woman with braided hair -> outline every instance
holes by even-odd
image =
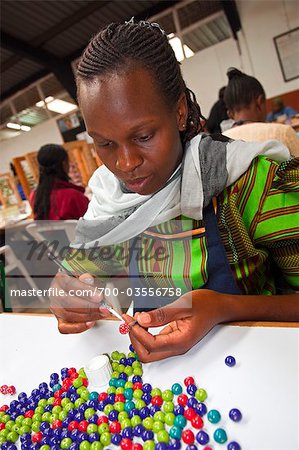
[[[59,330],[63,333],[78,333],[88,329],[107,314],[107,310],[98,307],[103,295],[97,294],[88,298],[68,296],[69,288],[83,290],[83,283],[93,284],[100,271],[105,272],[108,262],[100,259],[101,248],[112,248],[129,257],[117,261],[120,277],[128,276],[133,300],[137,323],[130,328],[130,338],[141,360],[151,361],[186,352],[217,324],[233,320],[299,320],[299,300],[296,294],[278,295],[274,265],[290,288],[298,289],[299,275],[298,209],[298,161],[289,160],[289,151],[276,141],[249,143],[205,135],[200,132],[201,111],[194,95],[187,87],[182,77],[179,64],[165,34],[157,24],[130,21],[123,24],[111,24],[91,39],[78,65],[76,78],[79,102],[88,132],[94,140],[96,150],[104,164],[91,176],[90,185],[93,195],[87,213],[79,222],[69,259],[64,263],[66,268],[75,272],[79,281],[60,273],[55,278],[53,286],[65,290],[63,300],[53,296],[50,307],[58,319]],[[163,330],[155,337],[146,329],[164,325]],[[124,314],[124,319],[129,323],[133,318]],[[143,249],[149,250],[146,258]]]
[[[39,166],[39,182],[36,191],[32,192],[30,197],[30,201],[34,214],[35,220],[57,220],[78,219],[84,215],[87,209],[89,201],[84,194],[84,188],[73,184],[69,180],[68,174],[69,166],[68,154],[62,146],[55,144],[46,144],[41,147],[37,155],[37,159]]]

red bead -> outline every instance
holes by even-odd
[[[187,395],[183,394],[180,394],[177,399],[178,404],[182,406],[186,406],[188,399]]]
[[[103,423],[108,423],[108,419],[107,416],[102,415],[102,416],[99,417],[97,421],[97,425],[101,425]]]
[[[143,450],[143,446],[139,443],[134,443],[132,447],[132,450]]]
[[[186,429],[188,430],[183,431],[182,436],[182,440],[183,440],[185,444],[193,444],[195,439],[194,434],[191,429]]]
[[[68,426],[68,430],[73,431],[71,430],[78,429],[79,424],[78,421],[71,421]]]
[[[143,385],[141,382],[136,382],[137,383],[134,383],[132,388],[134,389],[132,390],[141,389],[142,389]]]
[[[119,325],[119,330],[120,334],[125,335],[123,334],[128,334],[130,330],[130,329],[129,325],[125,323],[123,323]]]
[[[9,386],[7,389],[7,393],[11,395],[14,395],[16,392],[16,388],[13,386]]]
[[[122,450],[131,450],[132,448],[132,443],[131,439],[127,438],[123,438],[120,443],[120,446]]]
[[[72,385],[72,380],[71,382],[70,378],[65,378],[62,383],[63,388],[66,390],[68,390],[71,385]]]
[[[61,428],[62,428],[62,421],[58,419],[57,419],[53,421],[52,424],[52,429]]]
[[[193,377],[188,377],[184,379],[184,383],[186,387],[191,384],[195,384],[195,381]]]
[[[108,395],[106,392],[101,392],[103,393],[100,393],[98,397],[98,401],[103,401],[107,399]]]
[[[41,441],[43,437],[43,434],[41,432],[37,432],[33,434],[31,438],[32,440],[32,442],[37,442],[37,443]]]
[[[7,392],[8,386],[6,385],[2,385],[0,388],[0,392],[5,395],[7,394]]]
[[[115,402],[125,402],[125,396],[122,394],[117,394],[115,397]]]
[[[116,422],[112,422],[109,427],[110,432],[114,434],[115,433],[120,433],[121,429],[121,425],[120,423],[115,421]]]
[[[24,417],[27,418],[32,418],[34,414],[34,411],[33,410],[29,410],[25,412]]]
[[[68,375],[70,376],[75,373],[77,373],[77,372],[76,368],[72,367],[73,368],[69,368],[67,372]]]
[[[191,420],[191,423],[193,427],[197,429],[201,429],[204,425],[204,423],[202,419],[199,415],[195,415]]]
[[[61,406],[61,398],[55,398],[53,405],[56,406]]]
[[[54,392],[54,398],[60,398],[60,397],[62,393],[61,389],[60,389]]]
[[[82,420],[81,422],[80,420],[78,427],[79,431],[84,432],[85,432],[89,424],[90,423],[86,420]]]
[[[213,450],[211,447],[207,446],[202,449],[204,450]]]
[[[163,400],[161,396],[154,396],[153,398],[152,396],[151,403],[154,405],[162,406],[163,402]]]
[[[6,424],[1,422],[0,423],[0,431],[5,428]]]
[[[4,412],[8,410],[9,406],[7,405],[2,405],[4,406],[0,407],[0,412],[3,412],[4,410]]]
[[[86,378],[82,378],[83,386],[87,387],[88,385],[88,379]]]
[[[186,419],[191,421],[195,416],[196,414],[195,410],[192,408],[187,408],[184,412],[184,416]]]

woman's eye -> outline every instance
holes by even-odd
[[[146,135],[138,137],[137,140],[142,141],[140,142],[145,142],[151,139],[152,137],[152,135],[148,134],[150,135]]]
[[[113,144],[112,143],[111,141],[106,141],[108,142],[96,142],[96,146],[104,148],[102,147],[109,147]]]

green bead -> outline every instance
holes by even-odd
[[[152,427],[154,433],[158,433],[160,431],[165,429],[164,423],[160,421],[155,421],[153,425],[153,429]]]
[[[116,379],[118,379],[119,375],[119,372],[117,371],[113,371],[111,375],[111,378]]]
[[[41,406],[45,408],[47,405],[47,399],[42,399],[38,401],[38,406]]]
[[[152,440],[148,440],[144,442],[143,446],[143,450],[155,450],[155,442]]]
[[[62,407],[58,405],[54,406],[52,409],[52,413],[54,414],[58,414],[62,411]]]
[[[205,389],[197,389],[195,393],[195,395],[196,399],[200,401],[201,402],[205,401],[207,397],[207,393]]]
[[[6,438],[4,436],[0,435],[0,445],[6,441]]]
[[[16,442],[18,440],[19,436],[19,434],[18,433],[14,431],[10,431],[7,435],[7,440],[12,442]]]
[[[111,358],[114,360],[119,361],[120,358],[119,353],[118,351],[113,351],[111,354]]]
[[[126,355],[123,353],[119,353],[119,357],[120,359],[125,358],[126,358]]]
[[[2,417],[2,421],[3,423],[7,423],[10,419],[10,415],[6,414]]]
[[[142,422],[143,425],[146,429],[151,430],[152,430],[154,422],[154,420],[150,417],[146,417]]]
[[[22,421],[22,426],[26,426],[31,427],[32,423],[32,419],[28,417],[29,418],[24,418],[23,423]]]
[[[174,383],[176,384],[173,384],[171,389],[173,394],[175,395],[179,395],[181,394],[183,390],[181,385],[178,383]]]
[[[119,364],[117,371],[120,373],[124,372],[126,366],[123,364]]]
[[[63,449],[68,449],[72,443],[72,440],[69,438],[66,438],[62,439],[62,440],[60,444],[60,447]]]
[[[124,410],[124,406],[125,406],[123,402],[116,402],[114,405],[114,409],[119,412],[125,411]]]
[[[128,412],[133,409],[135,408],[135,403],[132,401],[126,401],[124,405],[124,410]]]
[[[16,423],[12,420],[10,420],[6,422],[6,429],[10,431],[15,424]]]
[[[140,399],[141,399],[142,395],[143,395],[143,391],[140,389],[136,389],[133,393],[133,398]]]
[[[141,416],[135,415],[131,418],[131,423],[132,427],[136,427],[135,426],[140,424],[142,423],[142,419],[139,417]]]
[[[95,408],[87,408],[84,413],[84,416],[86,420],[87,420],[97,412],[93,409]]]
[[[19,434],[20,434],[20,428],[21,428],[19,424],[14,424],[12,428],[12,431],[14,431]]]
[[[222,444],[226,442],[227,440],[227,435],[224,429],[219,428],[215,430],[214,435],[214,440],[218,443]]]
[[[174,425],[183,429],[186,425],[187,421],[185,417],[182,415],[178,415],[175,417],[174,424]]]
[[[15,420],[15,423],[20,424],[18,425],[22,424],[23,420],[24,420],[24,416],[22,415],[18,416]]]
[[[127,389],[132,389],[133,387],[133,383],[131,381],[127,381],[125,384],[124,388]]]
[[[169,434],[172,438],[177,439],[181,439],[182,434],[182,430],[181,428],[176,426],[172,426],[169,432]]]
[[[165,413],[161,411],[157,411],[154,415],[154,420],[156,421],[160,421],[164,423],[165,421]]]
[[[34,412],[37,414],[41,414],[41,416],[44,412],[44,407],[40,406],[39,406],[37,407],[36,407]]]
[[[158,388],[154,388],[153,390],[152,388],[151,395],[152,397],[157,396],[162,396],[162,393],[160,389]]]
[[[40,430],[40,426],[41,422],[39,421],[35,421],[32,423],[32,427],[31,427],[33,432],[38,432]]]
[[[165,402],[164,401],[163,407],[163,411],[166,413],[170,413],[174,410],[174,406],[173,402],[169,401]]]
[[[80,397],[86,401],[87,401],[89,396],[89,392],[87,389],[85,390],[81,393]]]
[[[133,369],[137,368],[141,368],[142,366],[140,362],[138,361],[134,361],[132,364]]]
[[[121,422],[125,419],[127,419],[129,417],[127,412],[125,411],[123,411],[119,413],[118,417],[118,421]]]
[[[113,362],[112,365],[112,370],[114,371],[118,371],[118,369],[119,363],[115,362]]]
[[[116,387],[112,386],[109,386],[108,390],[107,388],[107,394],[116,393]]]
[[[138,367],[135,367],[133,370],[133,374],[135,375],[142,376],[143,374],[143,372],[142,368]]]
[[[130,366],[126,366],[124,370],[125,373],[129,376],[131,376],[133,373],[133,368]]]
[[[91,445],[89,441],[86,440],[82,441],[79,445],[79,450],[90,450]]]
[[[66,410],[61,411],[58,415],[58,416],[57,418],[57,414],[52,414],[51,417],[51,423],[58,418],[58,419],[62,421],[66,418],[68,414]]]
[[[50,422],[53,415],[54,414],[49,413],[51,412],[47,412],[42,414],[41,421]],[[54,415],[57,416],[58,419],[58,414],[56,414]]]
[[[98,441],[94,441],[96,442],[91,443],[90,450],[102,450],[103,448],[102,444]]]
[[[98,432],[98,425],[96,424],[90,424],[87,426],[87,430],[86,430],[88,434],[90,434],[94,432]]]
[[[107,446],[110,445],[111,441],[111,434],[107,432],[103,433],[100,437],[100,442],[101,442],[103,446]]]
[[[79,387],[83,386],[83,381],[82,377],[78,376],[80,377],[77,377],[77,378],[73,380],[73,386],[76,388],[81,388]]]
[[[45,444],[41,446],[40,449],[41,450],[50,450],[50,446]]]
[[[131,420],[128,418],[125,419],[120,422],[121,424],[121,428],[124,429],[130,427],[131,427]]]
[[[70,410],[74,409],[74,405],[71,401],[69,404],[68,402],[64,408],[64,411],[68,413]]]
[[[135,405],[135,406],[137,409],[141,409],[146,406],[146,404],[143,400],[139,399],[140,400],[136,400]]]
[[[218,410],[210,410],[207,416],[209,421],[214,424],[218,423],[221,419],[221,416]]]
[[[0,419],[5,415],[5,412],[4,411],[0,411]],[[0,421],[1,421],[2,420],[0,420]]]
[[[175,416],[171,411],[170,413],[166,413],[165,416],[165,423],[170,426],[172,426],[174,422],[175,418]]]
[[[11,430],[3,429],[0,431],[0,436],[3,436],[5,439],[6,441],[6,437],[7,435],[10,431]]]
[[[172,400],[173,398],[173,394],[171,390],[167,389],[168,390],[163,391],[162,395],[162,399],[167,402]]]
[[[27,426],[28,425],[23,425],[20,427],[20,431],[19,434],[22,435],[26,433],[30,433],[31,431],[31,427]]]
[[[160,430],[157,435],[157,438],[158,442],[164,443],[168,443],[169,441],[169,435],[167,431],[165,430]]]
[[[117,387],[115,393],[116,394],[124,394],[125,389],[123,388],[125,387]]]
[[[127,356],[127,358],[135,358],[136,357],[136,353],[134,352],[129,352]]]
[[[85,403],[83,399],[81,398],[77,398],[79,399],[76,399],[74,405],[76,406],[74,407],[78,409],[80,405]]]
[[[84,367],[81,367],[78,372],[79,376],[84,377],[82,378],[87,378]]]
[[[70,403],[70,399],[66,397],[62,399],[61,402],[61,407],[65,408],[64,407],[69,403]]]
[[[106,432],[109,432],[109,427],[108,423],[103,423],[98,426],[98,431],[100,435],[101,435]]]
[[[83,386],[81,386],[76,389],[76,393],[80,396],[83,391],[86,390],[86,387],[82,385]]]
[[[42,418],[42,415],[38,413],[35,413],[32,418],[32,419],[34,422],[37,421],[41,422]]]
[[[49,405],[53,405],[55,401],[55,398],[53,397],[49,397],[51,398],[47,399],[47,404]]]

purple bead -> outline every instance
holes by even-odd
[[[42,422],[40,425],[40,431],[43,432],[47,429],[51,428],[50,427],[50,424],[47,422]]]
[[[44,430],[43,434],[47,436],[52,436],[53,432],[53,429],[52,428],[48,428]]]
[[[129,349],[131,352],[135,352],[134,348],[132,344],[129,345]]]
[[[241,447],[237,442],[233,441],[229,443],[227,447],[228,450],[241,450]]]
[[[16,420],[16,419],[19,415],[20,414],[16,411],[15,411],[11,413],[10,416],[10,420],[14,420],[12,421]]]
[[[168,447],[170,449],[175,450],[179,450],[181,448],[181,444],[180,439],[173,439],[169,442]]]
[[[72,420],[68,417],[66,417],[62,422],[62,426],[65,428],[68,426],[71,421]]]
[[[149,430],[144,430],[141,437],[144,442],[148,440],[152,440],[154,439],[154,435],[153,431]]]
[[[184,415],[184,411],[185,411],[184,407],[181,405],[175,405],[173,413],[177,416],[178,415]]]
[[[72,394],[76,394],[76,390],[75,386],[71,385],[68,390],[68,392],[70,392]]]
[[[197,446],[193,444],[191,445],[187,445],[186,450],[197,450]]]
[[[68,414],[68,417],[72,420],[73,420],[76,413],[76,410],[74,409],[70,409],[67,414]]]
[[[142,436],[142,434],[144,430],[144,426],[142,424],[138,424],[140,425],[137,425],[133,428],[134,436],[138,437]]]
[[[95,414],[91,416],[88,420],[89,423],[92,424],[97,424],[98,418],[97,414]]]
[[[152,388],[151,384],[147,383],[144,383],[142,387],[142,391],[145,393],[151,393],[152,389]]]
[[[125,365],[123,366],[127,366],[127,359],[125,358],[121,358],[119,362],[119,363]]]
[[[235,408],[234,408],[229,411],[229,416],[231,420],[235,422],[239,422],[242,418],[242,414],[239,409]]]
[[[44,411],[47,412],[51,412],[53,408],[53,405],[49,405],[51,404],[47,405],[46,404]]]
[[[59,375],[57,373],[53,373],[50,375],[50,379],[57,380],[59,380]]]
[[[155,450],[167,450],[168,448],[168,447],[166,443],[157,443],[155,446]]]
[[[53,430],[53,436],[60,438],[61,438],[62,430],[61,428],[57,428]]]
[[[43,438],[42,438],[40,443],[42,444],[40,445],[49,445],[50,443],[51,437],[49,436],[43,436]]]
[[[71,393],[69,397],[71,402],[74,403],[79,397],[79,395],[75,393],[73,394]]]
[[[127,359],[129,367],[130,365],[131,367],[133,363],[136,359],[133,357],[131,357]]]
[[[33,443],[32,445],[31,443],[30,450],[38,450],[40,448],[40,444],[38,443]]]
[[[103,411],[107,403],[107,401],[105,400],[101,401],[99,401],[98,406],[98,408],[96,408],[100,411]]]
[[[79,422],[83,420],[84,420],[85,416],[84,418],[84,412],[79,412],[79,411],[75,414],[74,419],[75,420]]]
[[[144,393],[141,397],[141,398],[147,405],[151,402],[152,396],[148,393]]]
[[[56,436],[52,436],[50,439],[50,445],[55,445],[60,443],[61,441],[61,439],[60,438]]]
[[[80,443],[84,441],[84,440],[88,440],[88,435],[89,437],[88,433],[84,432],[80,432],[82,433],[78,433],[77,438],[77,442]]]
[[[118,446],[120,443],[122,439],[122,436],[120,434],[116,433],[117,434],[113,434],[111,438],[111,441],[113,444]]]
[[[31,440],[29,441],[25,441],[25,442],[21,444],[21,450],[26,450],[30,448],[31,444]]]
[[[198,415],[202,417],[207,413],[207,408],[205,404],[201,402],[199,403],[195,406],[195,409]]]
[[[230,367],[233,367],[236,363],[236,361],[234,357],[230,355],[226,357],[225,360],[225,364]]]
[[[196,435],[196,440],[197,440],[199,444],[204,445],[208,443],[209,441],[209,436],[205,431],[201,430]]]
[[[127,427],[122,430],[122,437],[124,438],[128,438],[132,440],[134,435],[132,427]]]
[[[26,441],[30,441],[31,443],[31,434],[29,433],[23,433],[25,434],[21,435],[20,439],[21,443],[25,442]]]
[[[192,396],[194,396],[197,389],[196,385],[194,384],[189,384],[186,389],[188,394]]]
[[[76,441],[80,432],[78,429],[74,429],[73,431],[72,429],[69,437],[74,441]]]
[[[130,419],[134,416],[137,415],[139,416],[140,414],[139,415],[139,410],[136,408],[134,408],[130,410],[128,414]]]
[[[69,450],[79,450],[79,443],[75,442],[74,442],[70,445]]]
[[[23,402],[27,401],[27,394],[25,392],[21,392],[18,396],[18,400],[22,403],[25,403]]]
[[[195,408],[198,403],[198,400],[196,398],[192,397],[190,397],[187,401],[187,406],[191,408]]]
[[[150,411],[148,407],[145,407],[141,408],[139,412],[141,414],[139,414],[141,418],[141,419],[145,419],[145,418],[150,416]]]
[[[63,439],[67,437],[68,437],[68,430],[66,429],[62,429],[61,434],[61,439]]]
[[[100,437],[98,433],[96,432],[92,432],[94,433],[89,434],[89,438],[88,438],[91,443],[93,442],[100,441]]]
[[[129,376],[125,373],[124,372],[120,373],[118,380],[119,379],[121,379],[127,381],[128,377]]]
[[[142,377],[138,375],[134,375],[132,379],[133,384],[134,383],[138,382],[142,382]]]
[[[84,413],[85,411],[88,407],[86,403],[82,403],[84,404],[79,405],[78,412]]]
[[[108,395],[107,399],[107,403],[114,404],[115,402],[115,395],[116,394],[112,393]]]
[[[150,405],[149,408],[150,413],[153,417],[154,415],[157,411],[160,411],[160,407],[157,405]]]
[[[112,421],[117,421],[118,419],[119,412],[116,410],[112,410],[108,415],[109,420]]]
[[[98,401],[96,400],[88,400],[87,403],[88,408],[92,408],[96,410],[98,406]]]

